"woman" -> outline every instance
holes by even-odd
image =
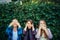
[[[12,22],[11,22],[6,30],[6,34],[8,35],[8,40],[21,40],[22,29],[17,19],[13,19]]]
[[[24,36],[24,40],[35,40],[35,31],[32,20],[28,20],[26,23],[26,25],[23,31]]]
[[[37,40],[48,40],[53,38],[51,37],[53,37],[51,32],[49,28],[48,29],[45,21],[46,20],[40,20],[39,25],[39,29],[36,30],[37,32],[36,36]]]

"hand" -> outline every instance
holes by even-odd
[[[35,28],[34,30],[34,25],[32,23],[32,29],[34,32]]]
[[[25,27],[27,28],[28,24],[26,23]]]
[[[20,28],[21,26],[19,22],[17,22],[18,27]]]
[[[43,30],[46,30],[46,27],[42,27]]]
[[[26,32],[27,28],[27,22],[26,25],[24,29]]]
[[[13,23],[12,21],[9,25],[10,28],[13,24]]]

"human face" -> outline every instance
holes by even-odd
[[[32,25],[30,21],[27,22],[27,26],[30,30],[31,29]]]
[[[13,19],[13,27],[16,28],[17,28],[17,23],[19,22],[15,19],[14,21]]]
[[[41,27],[45,27],[46,25],[45,21],[41,20],[43,21],[40,21],[40,25]]]

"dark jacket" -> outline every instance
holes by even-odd
[[[35,33],[36,35],[35,29],[33,32],[32,29],[28,29],[27,27],[27,31],[23,30],[24,38],[24,40],[35,40]]]

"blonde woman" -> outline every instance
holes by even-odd
[[[35,31],[34,26],[32,20],[27,20],[26,25],[23,31],[23,33],[25,36],[24,35],[24,40],[35,40],[35,36],[34,38],[35,34]]]
[[[39,25],[39,27],[36,31],[37,33],[35,37],[38,39],[36,40],[48,40],[53,38],[51,37],[53,37],[51,32],[49,28],[48,29],[45,21],[46,20],[40,20]]]
[[[11,23],[9,25],[6,30],[6,33],[8,37],[8,40],[21,40],[22,29],[20,24],[19,23],[17,19],[13,19]]]

